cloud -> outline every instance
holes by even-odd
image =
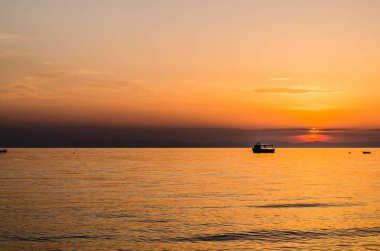
[[[94,76],[107,75],[111,75],[114,73],[110,72],[105,72],[96,70],[88,69],[79,69],[75,70],[70,70],[66,72],[70,75],[91,76]]]
[[[277,94],[299,94],[316,93],[320,93],[329,92],[327,91],[323,91],[307,89],[299,88],[258,88],[260,89],[256,89],[253,91],[258,93]]]
[[[82,83],[81,88],[86,89],[98,89],[104,91],[116,91],[120,93],[121,92],[131,91],[135,93],[136,94],[142,94],[140,93],[147,94],[151,92],[147,89],[137,81],[124,81],[108,82],[107,80],[107,83],[102,82],[94,83],[94,82],[83,84]]]
[[[19,38],[19,34],[13,33],[0,33],[0,41],[15,39]]]
[[[38,99],[52,99],[56,97],[56,94],[48,84],[54,82],[61,81],[71,77],[87,75],[88,74],[86,71],[78,70],[72,70],[60,69],[62,70],[49,71],[32,73],[24,76],[20,78],[6,82],[0,82],[0,98],[3,99],[26,98],[26,97]]]
[[[77,68],[79,69],[60,69],[52,71],[44,71],[32,73],[23,77],[9,81],[0,82],[0,99],[7,100],[21,98],[48,99],[52,99],[68,95],[77,95],[77,93],[86,93],[88,99],[92,95],[105,97],[107,96],[112,97],[120,94],[127,93],[135,95],[143,95],[151,93],[145,87],[136,81],[113,81],[115,80],[109,81],[108,77],[104,78],[102,77],[114,74],[111,72],[105,72],[89,69]]]
[[[68,78],[75,77],[92,76],[109,75],[113,73],[103,72],[101,72],[96,70],[82,69],[59,69],[61,70],[48,71],[32,73],[14,81],[7,83],[11,85],[14,84],[31,84],[31,85],[63,80]]]
[[[287,77],[276,77],[278,78],[274,78],[268,79],[271,81],[290,81],[297,80],[295,78]]]

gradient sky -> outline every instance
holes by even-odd
[[[374,0],[229,0],[170,0],[133,1],[121,0],[32,0],[0,0],[0,120],[4,123],[17,124],[36,123],[77,124],[148,127],[188,127],[271,128],[355,128],[367,129],[380,127],[380,45],[380,1]]]

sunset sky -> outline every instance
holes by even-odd
[[[335,141],[331,136],[323,136],[323,128],[366,130],[380,128],[380,1],[374,0],[198,0],[135,0],[80,0],[0,0],[0,123],[8,125],[40,124],[146,127],[265,129],[304,128],[308,134],[296,136],[299,141]]]

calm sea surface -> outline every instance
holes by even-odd
[[[0,154],[0,250],[298,250],[380,250],[380,149],[371,149],[372,155],[363,155],[360,149],[277,149],[276,154],[253,154],[250,149],[11,149],[7,154]]]

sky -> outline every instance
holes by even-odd
[[[277,130],[301,128],[307,133],[292,134],[290,141],[337,141],[335,130],[372,131],[375,139],[380,125],[380,63],[380,1],[374,0],[228,0],[135,0],[80,0],[0,0],[0,125],[12,129],[16,128],[54,126],[60,127],[79,126],[142,128],[233,128],[241,130]],[[283,140],[290,135],[284,133]]]

